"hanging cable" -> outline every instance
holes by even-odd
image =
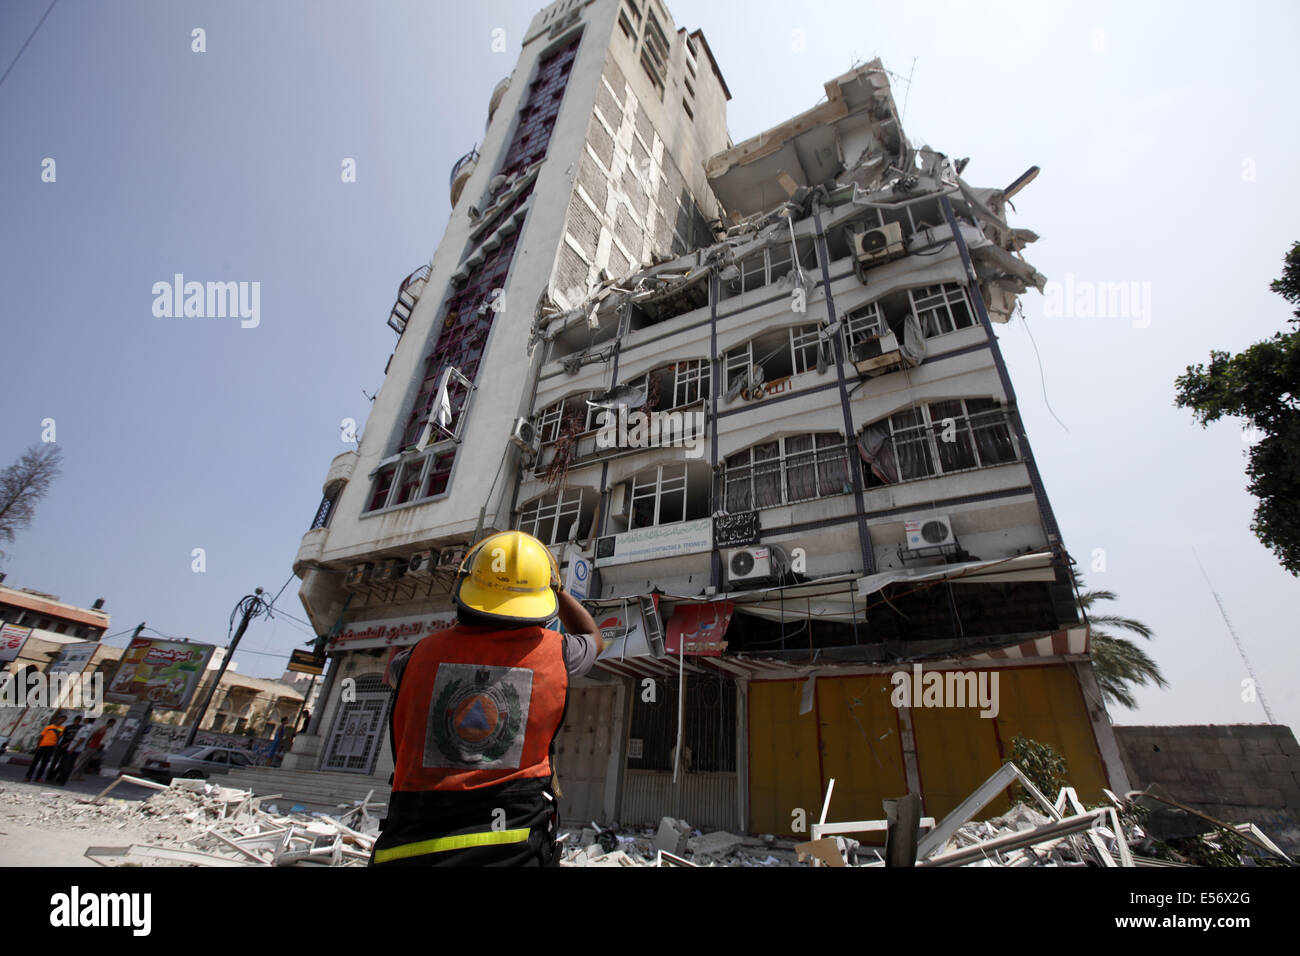
[[[1069,429],[1056,414],[1052,408],[1046,392],[1045,375],[1040,354],[1031,330],[1028,325],[1027,318],[1024,313],[1022,304],[1017,299],[1017,313],[1022,320],[1022,324],[1028,334],[1035,353],[1040,374],[1040,382],[1045,405],[1052,416],[1068,434]]]

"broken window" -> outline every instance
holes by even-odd
[[[595,393],[588,391],[571,396],[546,408],[536,418],[540,442],[544,444],[557,440],[562,433],[579,434],[595,429],[598,424],[598,417],[602,409],[594,408],[589,401],[595,399]]]
[[[790,342],[794,374],[800,374],[817,368],[821,342],[819,326],[805,326],[789,329]]]
[[[701,274],[699,278],[684,282],[677,282],[661,291],[633,303],[631,307],[630,331],[637,331],[709,306],[709,289],[706,274]]]
[[[689,469],[686,462],[662,465],[639,473],[631,481],[631,500],[628,530],[706,517],[708,513],[708,470]]]
[[[973,313],[963,287],[956,283],[947,283],[909,290],[913,311],[920,322],[924,336],[929,338],[969,327],[975,324]]]
[[[724,508],[732,514],[853,492],[847,447],[843,436],[836,433],[818,433],[783,438],[760,444],[727,457],[724,475]]]
[[[426,498],[443,494],[448,486],[452,464],[455,456],[453,450],[428,456],[430,460],[422,496]]]
[[[710,379],[710,363],[705,360],[692,360],[665,365],[629,382],[631,386],[646,389],[645,411],[664,411],[693,404],[709,397]]]
[[[1019,457],[1006,409],[995,400],[970,398],[935,402],[902,411],[866,427],[859,441],[859,449],[867,466],[867,485],[874,486],[935,476],[1016,461]]]
[[[549,546],[582,538],[589,532],[595,505],[596,495],[588,490],[579,488],[566,488],[554,494],[545,495],[521,507],[517,528],[537,538]]]
[[[779,241],[742,259],[737,263],[739,270],[738,290],[742,293],[763,287],[777,281],[787,275],[792,269],[792,252],[788,237],[783,241]],[[816,267],[815,249],[810,241],[798,243],[799,261],[802,268],[807,269]]]
[[[739,390],[757,379],[768,383],[818,368],[818,353],[822,346],[819,325],[806,325],[771,331],[726,352],[724,363],[729,399],[734,399],[733,389]]]
[[[404,504],[415,499],[418,495],[424,462],[423,457],[401,463],[401,476],[397,484],[397,490],[392,503],[396,505]]]
[[[396,466],[394,465],[381,470],[375,479],[372,495],[367,511],[372,511],[384,507],[396,473]]]
[[[846,354],[853,355],[855,346],[879,336],[888,329],[884,321],[879,304],[873,302],[851,312],[845,317],[843,329]]]
[[[455,448],[438,451],[429,451],[422,455],[409,457],[380,471],[375,480],[374,489],[367,511],[413,503],[442,494],[446,491],[455,454]]]

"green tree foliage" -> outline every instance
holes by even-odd
[[[1190,366],[1176,381],[1176,407],[1193,409],[1194,417],[1204,427],[1224,416],[1243,417],[1261,438],[1250,450],[1247,471],[1250,493],[1259,500],[1250,529],[1292,575],[1300,576],[1300,242],[1295,243],[1285,258],[1282,277],[1272,282],[1270,288],[1294,306],[1290,332],[1278,333],[1236,355],[1212,350],[1209,365]]]
[[[1117,594],[1108,590],[1086,590],[1081,575],[1075,569],[1073,573],[1079,610],[1086,615],[1091,627],[1091,655],[1098,683],[1105,699],[1131,709],[1137,706],[1131,692],[1133,685],[1153,684],[1162,688],[1168,685],[1154,660],[1140,647],[1130,640],[1110,633],[1110,627],[1125,630],[1149,640],[1154,638],[1153,629],[1139,621],[1114,614],[1098,614],[1095,609],[1096,602],[1117,600]]]
[[[1068,769],[1065,759],[1050,745],[1017,735],[1012,738],[1011,760],[1042,794],[1050,800],[1055,800],[1061,789],[1068,784]],[[1036,807],[1037,803],[1023,786],[1016,784],[1016,802],[1026,803]]]

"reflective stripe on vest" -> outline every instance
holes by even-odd
[[[400,859],[474,847],[522,843],[528,840],[531,830],[527,828],[456,835],[405,844],[375,852],[374,862],[378,864]]]
[[[551,776],[549,748],[561,722],[568,685],[561,634],[536,626],[510,630],[495,630],[457,625],[427,637],[415,646],[403,672],[400,691],[393,710],[393,727],[396,744],[393,791],[462,791]]]

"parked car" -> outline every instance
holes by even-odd
[[[179,752],[148,759],[140,769],[142,775],[163,783],[168,783],[175,777],[199,778],[206,779],[213,773],[227,773],[230,769],[251,766],[252,760],[246,752],[227,747],[194,745]]]

